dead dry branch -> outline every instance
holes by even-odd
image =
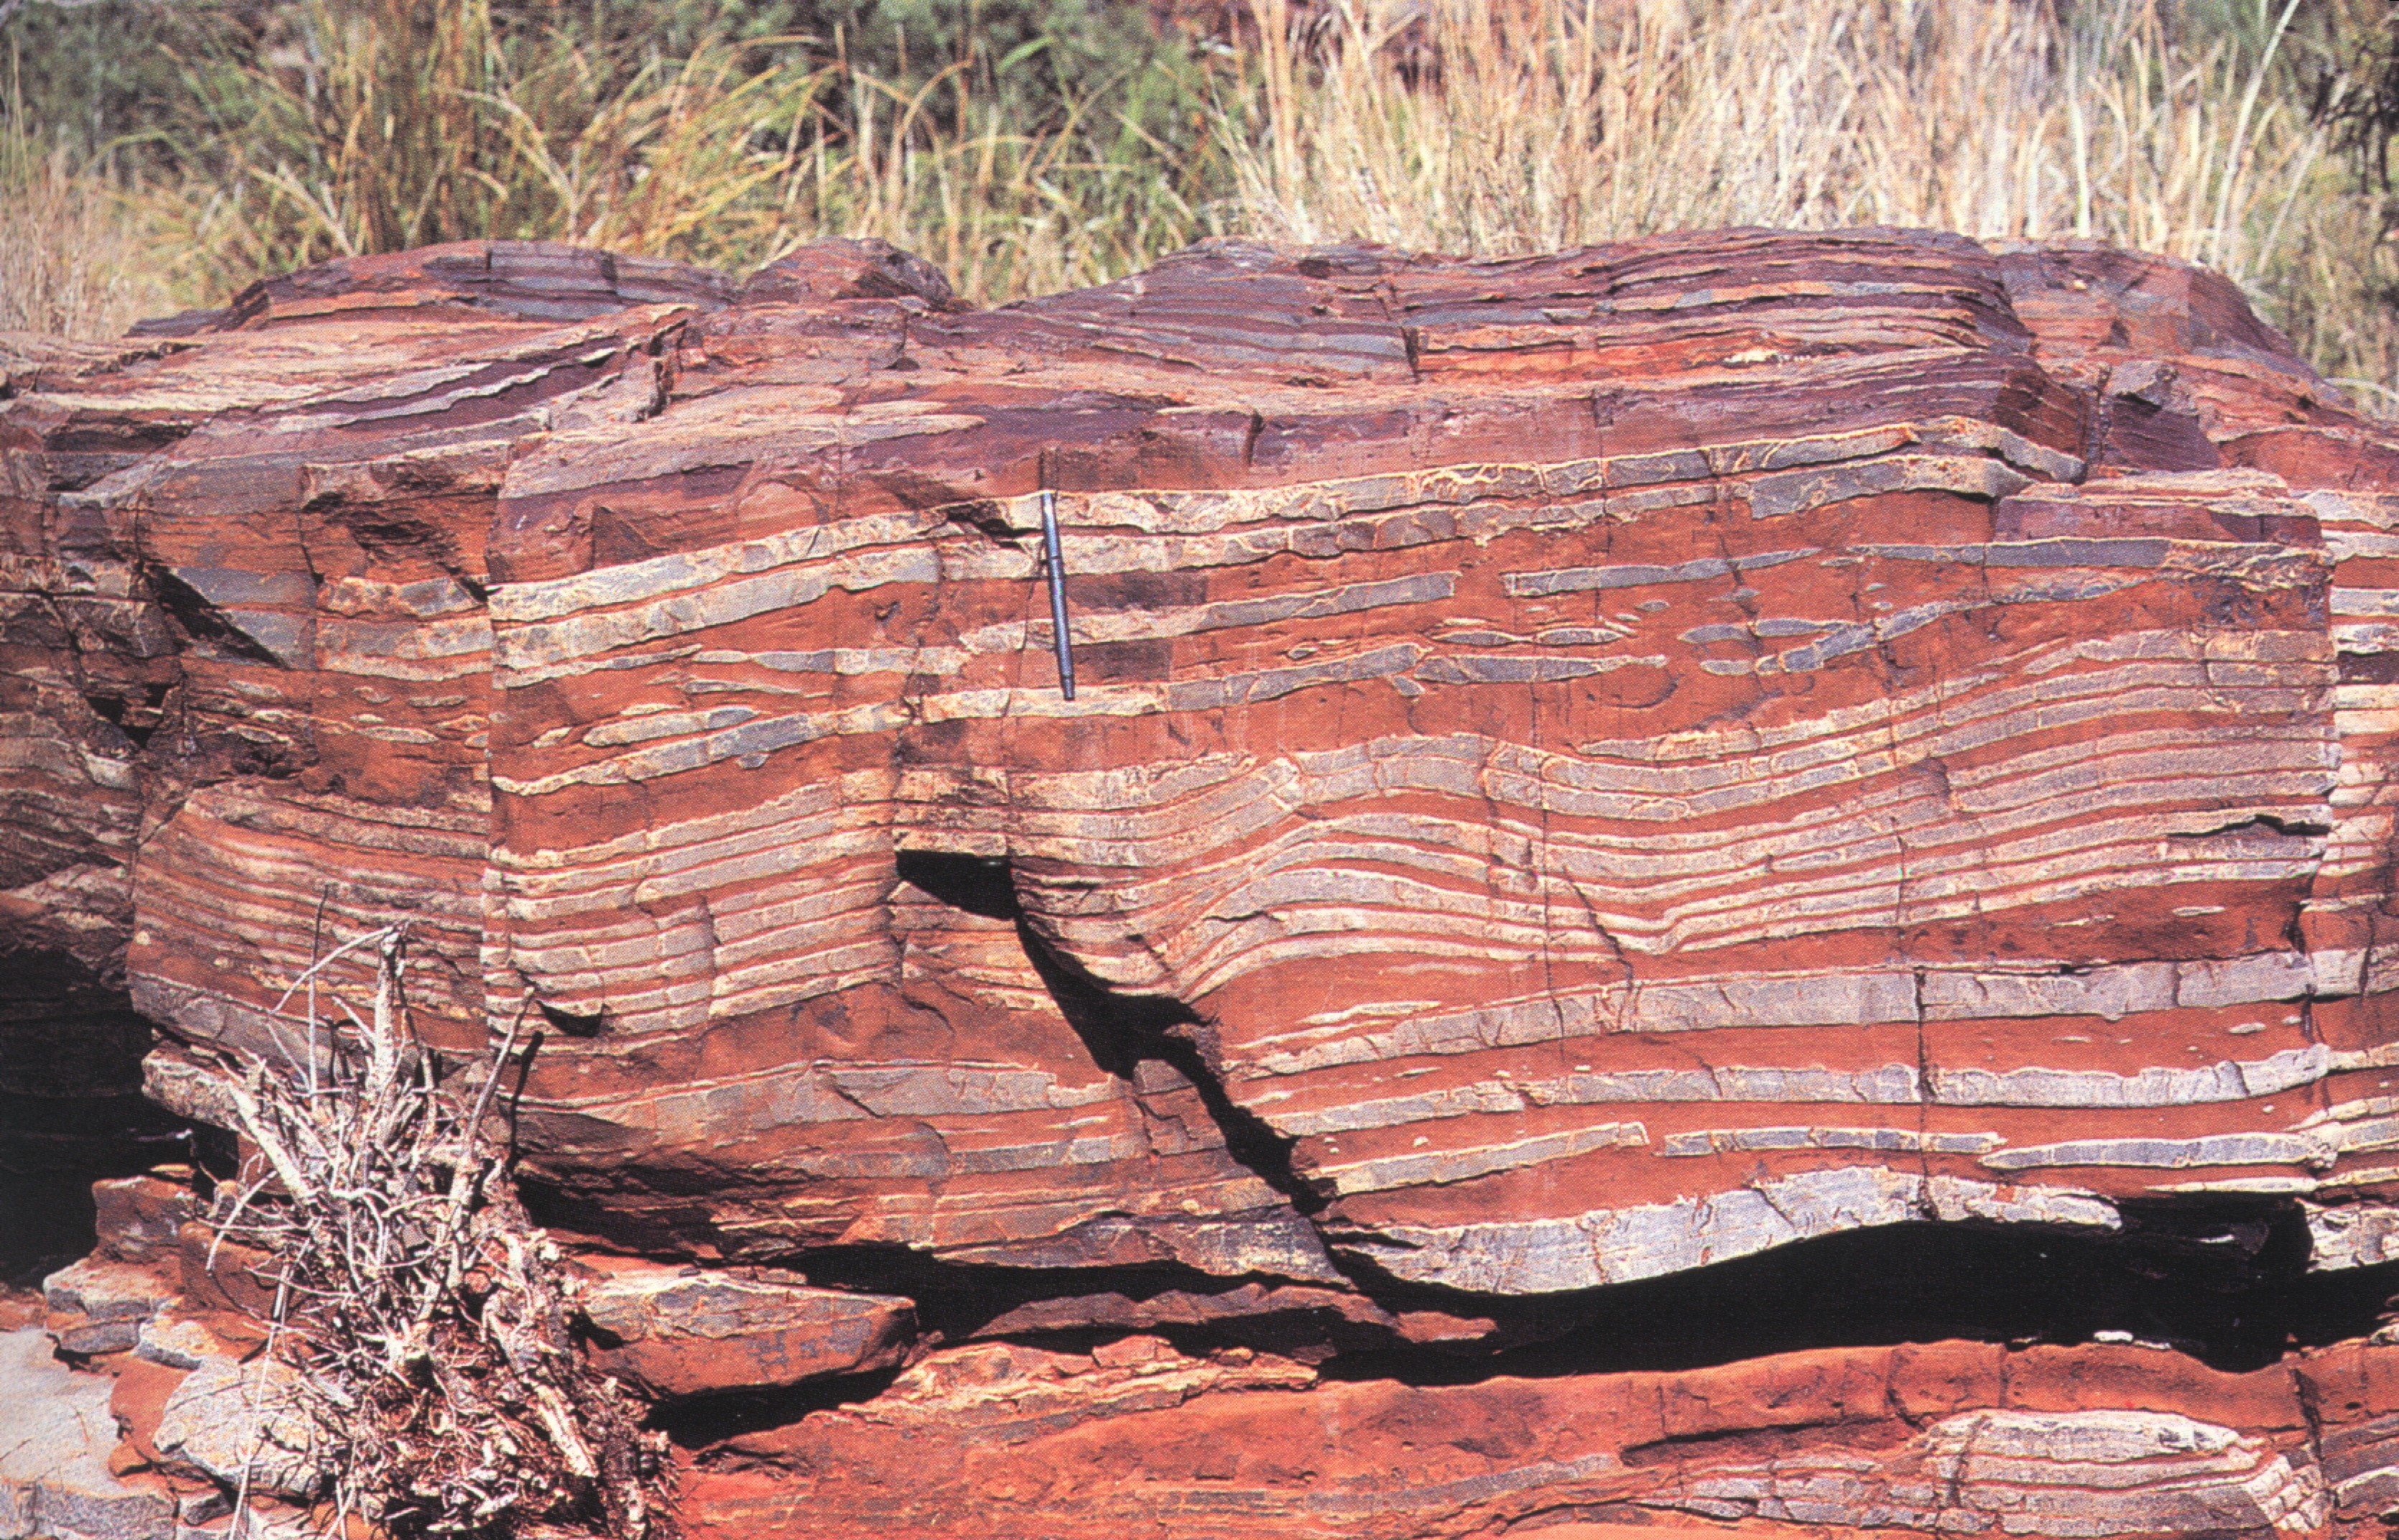
[[[658,1540],[673,1532],[662,1439],[639,1429],[637,1403],[579,1357],[567,1328],[568,1305],[555,1246],[526,1216],[508,1173],[503,1142],[488,1136],[494,1095],[516,1052],[513,1027],[468,1101],[444,1082],[439,1060],[410,1031],[400,980],[404,929],[397,925],[357,939],[316,963],[291,992],[306,991],[306,1047],[280,1063],[249,1057],[228,1081],[227,1095],[250,1158],[216,1205],[218,1237],[267,1253],[263,1280],[277,1291],[272,1350],[294,1367],[336,1527],[355,1514],[392,1537],[604,1534],[616,1540]],[[371,949],[377,962],[372,1011],[338,1028],[317,1016],[318,976],[345,954]]]

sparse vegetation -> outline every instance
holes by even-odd
[[[2201,261],[2235,277],[2331,371],[2388,381],[2394,333],[2387,311],[2340,269],[2377,243],[2370,203],[2349,180],[2321,101],[2355,64],[2340,42],[2364,29],[2323,5],[2302,16],[2302,0],[2234,0],[2213,14],[2165,0],[2107,0],[2069,7],[2039,0],[1882,0],[1832,7],[1810,0],[1651,0],[1587,8],[1561,0],[1494,7],[1476,0],[1361,0],[1337,10],[1332,47],[1295,48],[1289,0],[1261,0],[1262,121],[1236,151],[1250,222],[1270,235],[1314,242],[1353,233],[1398,244],[1500,251],[1563,248],[1637,233],[1739,224],[1933,226],[1986,237],[2083,236]],[[1389,65],[1394,50],[1428,51],[1439,60],[1436,89]]]
[[[584,1533],[621,1540],[658,1540],[674,1533],[661,1436],[641,1431],[638,1405],[588,1365],[571,1342],[558,1251],[522,1212],[499,1148],[483,1133],[515,1040],[505,1042],[467,1095],[454,1094],[409,1028],[400,983],[403,929],[394,926],[353,940],[314,966],[285,999],[305,998],[305,1012],[279,1055],[233,1065],[222,1091],[250,1157],[236,1181],[221,1188],[213,1220],[220,1237],[265,1254],[259,1280],[275,1292],[270,1349],[293,1367],[297,1421],[313,1431],[306,1458],[330,1474],[332,1533],[353,1514],[396,1540]],[[369,1015],[346,1008],[347,1027],[319,1018],[319,969],[371,947],[377,980]]]
[[[1725,223],[1927,224],[1993,237],[2084,236],[2194,258],[2230,272],[2322,367],[2374,396],[2399,383],[2389,154],[2399,34],[2374,0],[1259,0],[1222,35],[1154,24],[1147,8],[1095,0],[786,0],[729,13],[684,0],[287,1],[217,7],[107,0],[70,10],[28,5],[7,29],[16,80],[0,133],[0,324],[99,333],[171,304],[212,303],[252,276],[333,255],[474,236],[551,236],[745,269],[820,234],[877,235],[936,261],[968,298],[988,302],[1116,277],[1210,233],[1508,252]]]

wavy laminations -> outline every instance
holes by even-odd
[[[190,316],[99,355],[14,360],[6,429],[15,610],[44,655],[10,671],[25,748],[0,775],[12,806],[0,844],[39,880],[27,907],[102,977],[125,973],[151,1013],[205,1036],[274,1032],[272,1001],[331,939],[414,913],[439,959],[418,991],[440,1034],[459,1047],[484,1040],[479,947],[488,645],[481,548],[499,467],[517,440],[564,423],[626,415],[621,381],[653,391],[655,344],[687,312],[636,304],[665,269],[640,263],[631,287],[597,253],[476,244],[347,264],[255,288],[232,311]],[[605,322],[560,329],[557,306]]]
[[[148,584],[136,599],[181,655],[169,725],[142,766],[154,777],[154,824],[135,873],[140,919],[129,937],[136,1000],[183,1038],[297,1057],[319,1043],[291,984],[339,941],[399,917],[413,927],[408,989],[420,1031],[475,1057],[503,1030],[574,1033],[583,1023],[483,963],[492,627],[485,537],[509,460],[550,434],[618,438],[657,407],[668,375],[662,348],[698,303],[723,303],[709,276],[559,249],[480,245],[349,263],[259,286],[224,311],[177,323],[196,337],[169,358],[41,404],[93,441],[131,442],[146,411],[180,412],[164,452],[123,455],[74,509],[121,542]],[[870,897],[894,969],[847,1051],[788,1085],[770,1073],[790,1046],[764,1021],[712,1038],[690,1066],[620,1039],[614,1058],[566,1060],[527,1126],[547,1150],[559,1209],[618,1236],[740,1253],[807,1240],[924,1246],[968,1263],[1175,1264],[1206,1272],[1335,1281],[1318,1238],[1277,1191],[1232,1157],[1206,1100],[1164,1060],[1112,1053],[1105,1072],[1054,1003],[1010,923],[894,891],[888,858]],[[757,1182],[752,1200],[695,1205],[716,1152],[788,1125],[791,1133]],[[686,944],[660,944],[645,963],[666,999],[707,990],[706,962]],[[579,1110],[630,1085],[665,1134],[645,1145]],[[774,271],[840,291],[845,247]],[[596,549],[605,559],[646,550],[640,529],[603,519]],[[317,996],[359,993],[367,959],[354,955],[322,979]],[[152,1083],[171,1100],[195,1084],[170,1045]],[[36,447],[64,453],[64,428]]]
[[[723,1073],[788,1098],[844,1053],[900,963],[883,899],[900,850],[1007,857],[1035,944],[1123,997],[1167,997],[1235,1102],[1287,1141],[1335,1249],[1400,1277],[1504,1292],[1568,1290],[1670,1271],[1837,1229],[1932,1216],[2111,1226],[2114,1199],[2172,1189],[2312,1195],[2354,1142],[2320,1118],[2331,1077],[2377,1074],[2371,1042],[2325,1042],[2311,1006],[2363,987],[2349,954],[2300,939],[2346,897],[2386,890],[2374,825],[2341,821],[2335,796],[2378,750],[2340,711],[2339,545],[2282,476],[2223,466],[2210,434],[2246,431],[2293,369],[2234,371],[2222,295],[2197,284],[2172,359],[2101,359],[2118,329],[2079,331],[2095,281],[2136,309],[2157,267],[2067,254],[2055,269],[1928,239],[1756,235],[1492,265],[1216,250],[1110,288],[986,315],[915,318],[848,383],[778,378],[763,338],[818,317],[709,318],[652,436],[559,435],[511,466],[495,538],[497,953],[555,1007],[606,1024],[593,1059],[782,1026],[782,1056]],[[1029,537],[1039,482],[1059,489],[1081,694],[1055,693]],[[625,1059],[584,1074],[577,1113],[671,1145],[654,1094]],[[726,1147],[760,1156],[824,1119],[802,1110]],[[647,552],[608,561],[601,534],[637,509]]]
[[[67,344],[13,337],[0,341],[0,393],[13,398],[0,422],[0,905],[14,977],[3,1007],[11,1020],[70,1009],[69,994],[99,985],[121,990],[122,952],[132,909],[127,873],[142,818],[135,771],[142,742],[156,727],[176,672],[171,636],[144,597],[129,553],[109,529],[76,505],[82,491],[191,429],[196,413],[142,408],[112,413],[81,398],[93,382],[142,356],[142,348]]]
[[[2102,1537],[2326,1533],[2327,1520],[2366,1521],[2392,1481],[2388,1422],[2341,1403],[2340,1388],[2383,1373],[2379,1349],[2340,1348],[2248,1375],[2215,1372],[2162,1350],[2090,1346],[2018,1352],[1964,1343],[1809,1352],[1692,1371],[1511,1379],[1437,1386],[1321,1379],[1273,1358],[1185,1359],[1152,1339],[1132,1338],[1082,1356],[1001,1345],[942,1350],[912,1368],[868,1409],[839,1409],[729,1441],[732,1457],[689,1478],[683,1511],[695,1534],[1104,1533],[1144,1525],[1213,1535],[1402,1537],[1564,1522],[1574,1534],[1739,1533],[1801,1537],[1867,1531]]]
[[[482,540],[502,467],[519,441],[569,420],[625,421],[627,382],[647,399],[650,346],[683,313],[645,307],[562,330],[532,323],[441,329],[427,348],[418,324],[372,312],[265,334],[307,336],[320,371],[337,342],[419,340],[409,364],[302,399],[219,415],[149,465],[113,506],[131,524],[159,601],[186,632],[178,715],[162,769],[193,789],[135,870],[140,924],[131,948],[138,996],[161,1019],[265,1023],[258,1011],[336,939],[395,918],[413,918],[431,964],[413,988],[438,1038],[462,1049],[483,1041],[485,1007],[478,957],[488,798],[484,739],[490,671]],[[354,988],[363,958],[329,980]]]
[[[845,991],[817,1010],[779,1020],[756,1015],[730,1029],[636,1033],[611,1027],[599,1038],[558,1044],[535,1078],[545,1094],[523,1114],[535,1170],[558,1190],[560,1211],[583,1227],[621,1239],[688,1247],[694,1235],[725,1255],[785,1254],[801,1246],[908,1246],[959,1262],[1040,1267],[1181,1265],[1201,1273],[1338,1281],[1315,1234],[1273,1188],[1232,1158],[1210,1107],[1186,1077],[1159,1059],[1126,1060],[1105,1048],[1105,1070],[1060,1009],[1009,919],[959,910],[905,881],[878,897],[893,955],[879,982]],[[712,973],[699,958],[663,970],[702,998]],[[734,1156],[749,1164],[741,1185],[719,1164]]]
[[[276,1000],[326,938],[415,913],[430,1030],[461,1050],[522,1020],[547,1033],[523,1103],[535,1167],[590,1225],[648,1247],[774,1256],[829,1244],[901,1244],[982,1262],[1154,1261],[1323,1279],[1318,1231],[1355,1264],[1465,1289],[1542,1292],[1661,1273],[1831,1230],[1929,1216],[2109,1227],[2122,1197],[2187,1190],[2305,1197],[2330,1262],[2373,1260],[2391,1245],[2381,912],[2388,892],[2388,439],[2335,409],[2218,280],[2148,259],[1904,235],[1729,232],[1499,263],[1215,246],[1105,289],[965,315],[904,261],[811,258],[745,289],[558,249],[490,246],[337,266],[257,290],[168,355],[60,380],[8,410],[51,469],[12,506],[115,553],[129,605],[105,650],[138,679],[142,624],[181,653],[149,746],[131,970],[143,1005],[193,1038],[274,1039]],[[1040,489],[1059,494],[1081,695],[1057,695],[1032,536]],[[976,912],[902,881],[902,859],[1004,861],[1005,897]]]

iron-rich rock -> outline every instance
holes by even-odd
[[[152,1440],[165,1460],[225,1486],[308,1502],[322,1494],[326,1461],[317,1447],[324,1436],[305,1412],[295,1369],[277,1358],[260,1357],[245,1362],[221,1358],[205,1359],[169,1395]]]
[[[1486,1533],[1569,1521],[1656,1525],[1669,1535],[1740,1520],[1740,1533],[1824,1536],[1869,1532],[2108,1536],[2322,1534],[2334,1520],[2376,1512],[2347,1429],[2326,1429],[2324,1445],[2348,1458],[2327,1469],[2311,1445],[2311,1412],[2321,1382],[2357,1371],[2353,1354],[2243,1375],[2207,1371],[2172,1354],[2134,1348],[2022,1353],[1966,1343],[1792,1354],[1712,1371],[1486,1380],[1447,1386],[1317,1380],[1287,1363],[1193,1360],[1138,1339],[1087,1358],[995,1345],[936,1354],[867,1406],[817,1413],[793,1427],[732,1439],[740,1456],[700,1477],[690,1499],[706,1535],[1113,1533],[1145,1526],[1178,1534],[1392,1537]]]
[[[2281,1533],[2364,1525],[2397,1494],[2385,1348],[2318,1345],[2257,1301],[2365,1297],[2399,1245],[2389,768],[2399,683],[2399,434],[2351,412],[2211,274],[2085,244],[1994,249],[1927,233],[1735,231],[1500,263],[1216,243],[1103,289],[966,312],[921,263],[854,242],[798,254],[751,281],[560,248],[481,243],[311,269],[117,349],[0,347],[0,700],[15,746],[0,766],[0,944],[37,986],[10,1013],[102,1009],[115,982],[167,1033],[147,1084],[186,1114],[220,1120],[210,1054],[313,1052],[293,981],[341,939],[409,915],[415,1019],[454,1065],[539,1037],[511,1103],[534,1200],[574,1246],[703,1266],[690,1329],[602,1330],[601,1348],[667,1399],[916,1359],[857,1408],[790,1395],[665,1412],[697,1447],[690,1518],[700,1531],[1437,1534],[1571,1520],[2109,1533]],[[2160,1288],[2235,1298],[2211,1355],[2286,1354],[2247,1376],[2162,1348],[1824,1342],[1801,1353],[1526,1366],[1637,1287],[1837,1237],[1925,1225],[2182,1247]],[[917,1342],[877,1303],[825,1345],[814,1294],[763,1307],[730,1263],[917,1300]],[[1038,531],[1057,517],[1078,693],[1058,688]],[[316,987],[356,992],[367,960],[348,957]]]
[[[189,1169],[169,1169],[140,1176],[97,1182],[93,1186],[97,1232],[107,1240],[97,1255],[135,1265],[179,1261],[182,1227],[198,1216]]]
[[[135,1346],[142,1326],[166,1303],[177,1296],[177,1282],[162,1268],[110,1260],[96,1254],[46,1277],[43,1293],[54,1318],[54,1334],[61,1351],[83,1356],[120,1351]]]
[[[892,1368],[901,1362],[913,1338],[913,1306],[906,1299],[849,1293],[764,1279],[702,1275],[695,1269],[618,1265],[600,1274],[577,1291],[581,1314],[603,1339],[593,1356],[598,1366],[655,1398],[786,1387],[815,1378]]]

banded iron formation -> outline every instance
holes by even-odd
[[[2214,275],[2096,246],[1992,247],[1929,233],[1745,230],[1498,262],[1213,243],[1107,287],[975,312],[915,259],[863,242],[814,246],[739,284],[702,270],[562,247],[481,243],[331,263],[104,347],[0,337],[4,936],[42,999],[112,996],[158,1024],[149,1093],[189,1117],[224,1121],[210,1048],[275,1051],[312,942],[409,919],[420,1030],[466,1062],[522,1016],[542,1026],[517,1126],[539,1212],[593,1268],[749,1264],[805,1273],[772,1350],[718,1344],[714,1369],[640,1347],[664,1297],[630,1285],[623,1369],[663,1400],[871,1370],[896,1381],[690,1439],[689,1520],[698,1533],[1444,1535],[1651,1520],[2040,1534],[2346,1533],[2399,1499],[2399,1349],[2218,1320],[2241,1350],[2082,1341],[1799,1342],[1647,1367],[1587,1336],[1639,1293],[1910,1236],[2039,1237],[2061,1257],[2154,1243],[2297,1300],[2373,1290],[2399,1244],[2390,760],[2399,705],[2399,433],[2353,413]],[[1587,1354],[1532,1369],[1508,1350],[1570,1338]]]

